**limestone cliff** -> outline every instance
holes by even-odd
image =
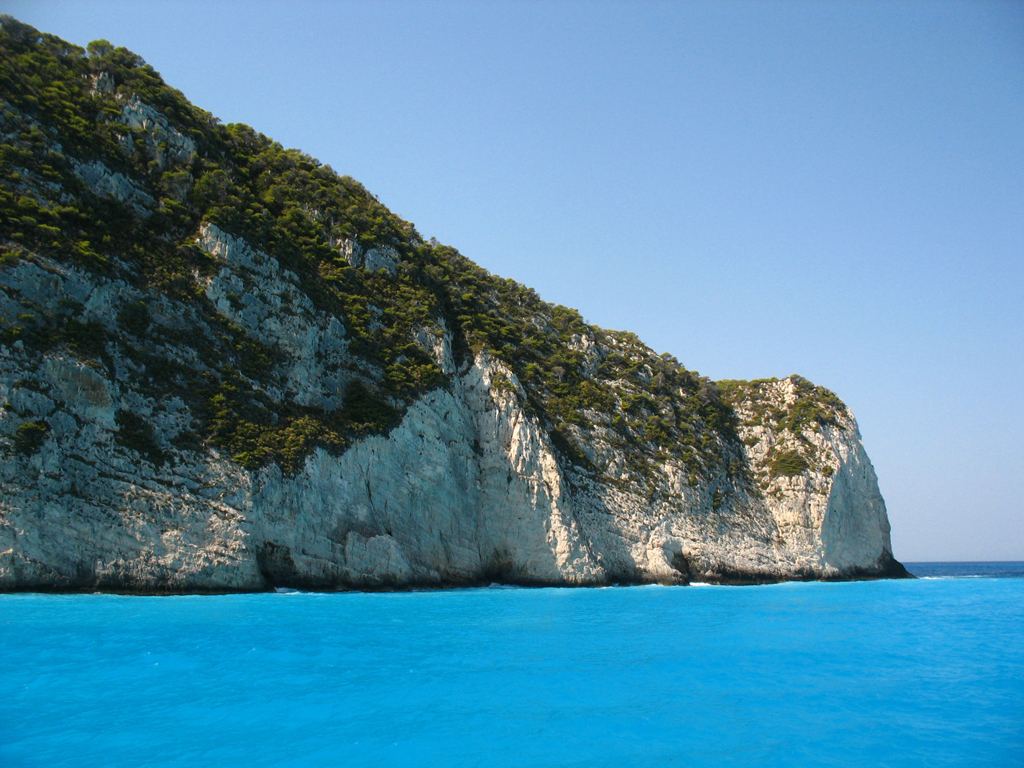
[[[353,181],[242,126],[223,126],[171,89],[136,55],[102,42],[80,49],[4,17],[0,33],[0,589],[103,589],[137,591],[259,590],[275,586],[386,587],[502,582],[576,585],[632,582],[751,581],[903,575],[892,555],[886,510],[852,415],[834,395],[799,378],[714,384],[644,346],[634,335],[589,326],[572,310],[544,303],[533,291],[487,273],[452,249],[424,239]]]

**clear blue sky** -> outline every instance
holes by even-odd
[[[227,121],[242,121],[361,180],[393,210],[489,269],[533,286],[547,299],[576,307],[593,323],[635,331],[653,347],[714,378],[750,378],[798,372],[835,390],[855,410],[890,510],[895,553],[901,559],[1024,559],[1024,3],[1004,2],[489,2],[60,2],[0,0],[3,11],[81,45],[100,36],[138,52],[191,100]]]

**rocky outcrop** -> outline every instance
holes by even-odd
[[[291,476],[275,465],[249,472],[216,450],[185,450],[174,444],[194,418],[181,402],[153,402],[126,386],[115,373],[128,362],[116,360],[106,371],[60,351],[38,356],[17,342],[0,350],[1,443],[7,456],[0,464],[0,589],[110,589],[135,591],[256,590],[276,586],[369,588],[501,582],[572,585],[643,582],[738,581],[895,575],[885,508],[854,422],[845,407],[835,406],[834,423],[809,422],[806,430],[788,431],[757,417],[757,413],[787,414],[801,398],[793,379],[755,384],[736,404],[751,479],[690,487],[683,467],[670,462],[640,486],[602,480],[563,460],[542,425],[524,409],[528,394],[510,369],[483,351],[453,374],[450,386],[426,393],[388,434],[364,438],[339,455],[317,448]],[[284,353],[287,382],[305,382],[305,388],[278,396],[326,400],[335,381],[320,369],[328,354],[346,356],[343,329],[318,314],[275,261],[212,227],[203,227],[198,240],[223,264],[206,286],[207,296],[235,322],[262,329]],[[117,306],[137,297],[128,284],[95,280],[86,274],[39,258],[3,271],[3,312],[60,312],[60,302],[80,301],[84,317],[113,324]],[[127,411],[154,424],[159,462],[120,440],[119,414]],[[32,452],[17,450],[18,429],[28,423],[46,423],[46,436]],[[773,474],[771,458],[799,448],[809,457],[788,474]],[[247,299],[248,311],[220,301],[234,278]],[[438,338],[438,356],[453,367],[449,333]],[[167,306],[158,311],[168,317],[188,318],[185,307]],[[587,448],[595,454],[614,450],[600,443]]]
[[[151,215],[155,202],[151,196],[123,174],[113,171],[98,161],[75,164],[75,173],[91,191],[100,196],[110,198],[126,205],[136,215],[144,218]]]
[[[589,326],[572,310],[547,304],[528,289],[484,272],[452,249],[423,239],[354,182],[241,126],[224,127],[191,106],[135,57],[100,44],[87,53],[4,18],[0,22],[2,60],[68,77],[43,93],[2,93],[0,132],[19,163],[0,182],[0,590],[116,590],[150,592],[260,590],[279,586],[374,589],[490,583],[580,585],[905,576],[892,555],[886,509],[852,414],[833,394],[800,378],[710,383],[626,333]],[[67,107],[73,97],[93,126]]]
[[[340,319],[319,310],[303,291],[295,274],[281,268],[277,261],[209,223],[204,223],[199,230],[195,243],[216,260],[217,272],[204,280],[204,294],[218,313],[250,337],[280,353],[283,384],[272,396],[279,401],[286,397],[302,405],[337,409],[349,378],[344,368],[348,360],[346,331]]]
[[[369,272],[383,271],[392,276],[396,275],[399,257],[395,249],[387,246],[364,249],[358,242],[346,238],[337,245],[339,254],[353,267],[362,268]]]
[[[141,101],[137,95],[133,95],[126,100],[119,119],[133,134],[141,137],[145,156],[161,169],[166,168],[171,165],[187,165],[195,157],[196,149],[195,142],[174,128],[166,117],[151,106]]]
[[[828,576],[878,572],[903,576],[903,568],[892,560],[889,521],[875,472],[864,449],[856,422],[849,410],[830,393],[795,375],[786,379],[741,383],[742,394],[735,400],[746,457],[762,496],[771,513],[788,556],[808,572]]]

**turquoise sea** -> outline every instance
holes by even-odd
[[[0,766],[724,766],[1024,766],[1024,564],[911,564],[919,580],[846,583],[800,583],[753,587],[643,587],[592,589],[485,589],[383,594],[309,593],[168,597],[0,595]]]

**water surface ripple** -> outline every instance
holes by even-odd
[[[385,594],[276,594],[176,597],[0,595],[0,766],[278,766],[746,766],[941,766],[1024,765],[1024,578],[958,578],[923,567],[923,580],[733,587],[566,589],[487,589]]]

